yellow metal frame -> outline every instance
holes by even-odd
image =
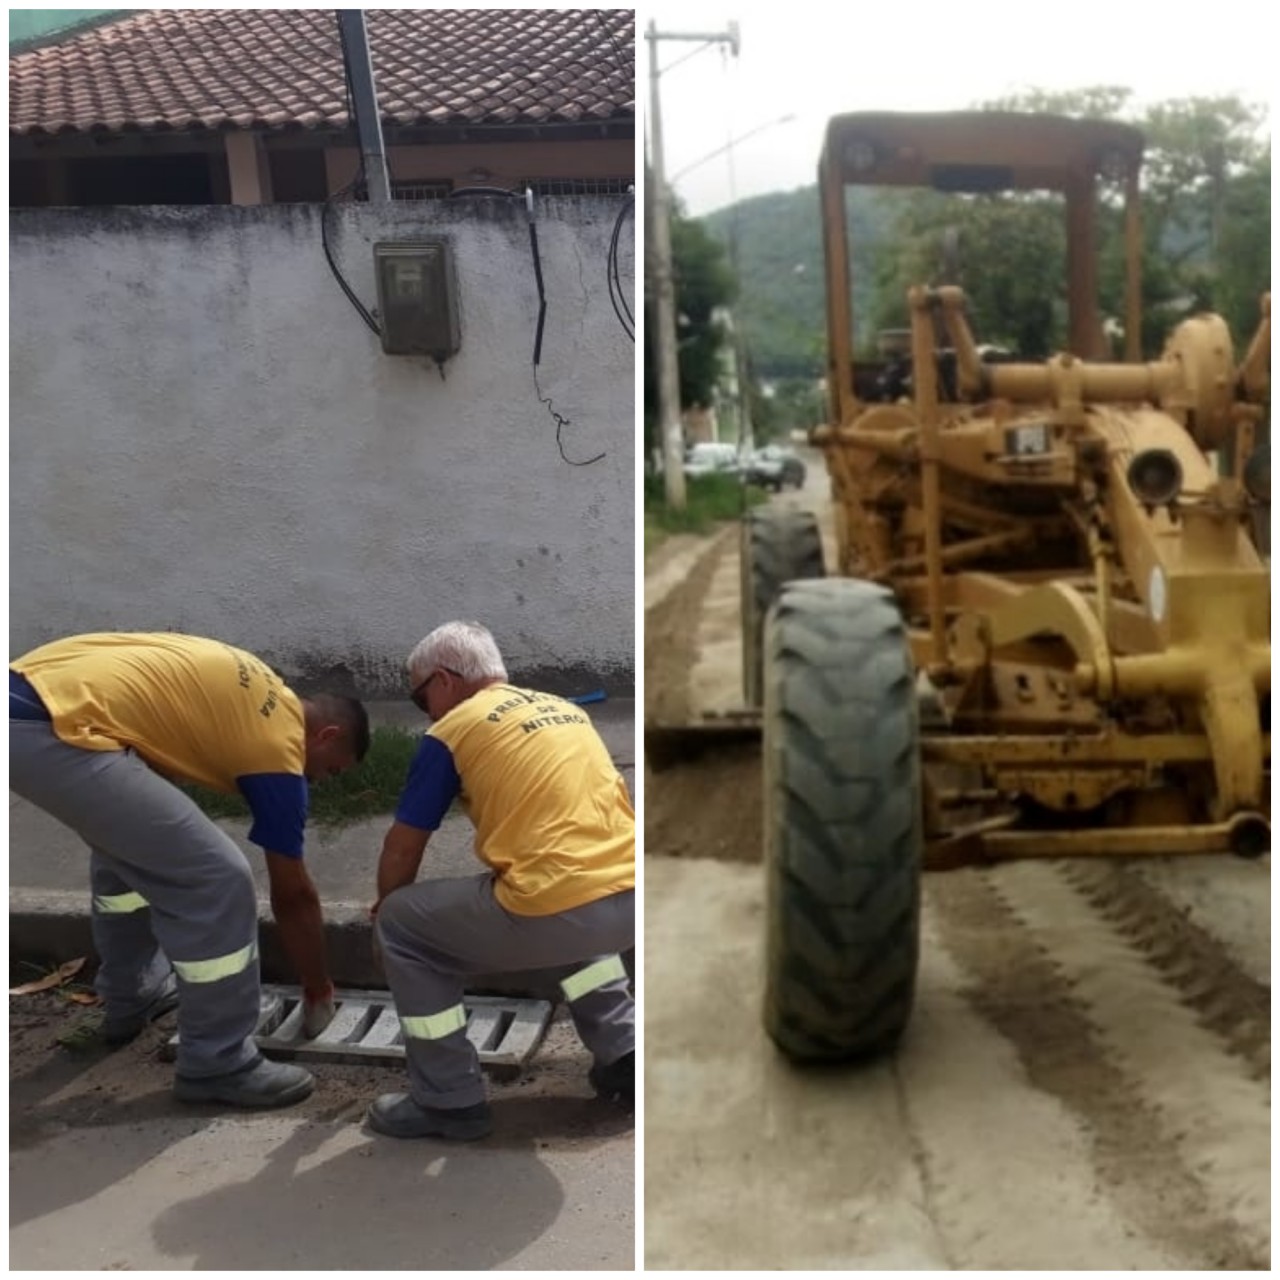
[[[1238,367],[1224,321],[1206,314],[1178,326],[1159,361],[1139,362],[1140,133],[1119,124],[997,113],[923,116],[864,114],[836,118],[829,127],[820,170],[827,272],[829,424],[812,433],[827,460],[838,510],[839,570],[891,584],[904,607],[916,662],[940,690],[954,729],[925,740],[925,763],[977,770],[984,781],[972,794],[1007,799],[1015,792],[1062,816],[1059,829],[1011,830],[1007,818],[985,819],[938,849],[979,848],[988,857],[1087,852],[1162,853],[1256,846],[1269,821],[1269,739],[1259,709],[1270,692],[1270,577],[1247,529],[1253,509],[1241,479],[1269,390],[1270,294],[1262,297],[1261,323]],[[928,185],[944,171],[976,166],[1014,189],[1047,188],[1064,194],[1068,237],[1069,350],[1044,363],[983,364],[965,319],[963,293],[954,287],[910,290],[912,398],[892,405],[863,403],[855,389],[845,185]],[[1093,223],[1098,177],[1104,163],[1125,196],[1126,362],[1109,363],[1098,321]],[[1182,484],[1174,499],[1154,505],[1128,482],[1133,459],[1154,451],[1172,460]],[[1167,771],[1192,783],[1178,802],[1197,816],[1170,824],[1141,816],[1170,809],[1169,798],[1146,806],[1120,802],[1143,788],[1170,791]],[[943,336],[955,362],[958,401],[945,401],[936,371]],[[1006,444],[1022,428],[1038,432],[1043,447],[1022,455]],[[1018,492],[1017,507],[1001,507],[1001,493]]]

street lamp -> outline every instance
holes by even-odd
[[[668,182],[673,189],[677,180],[723,154],[729,154],[731,204],[728,247],[730,267],[740,284],[736,186],[733,177],[733,150],[764,131],[796,120],[793,112],[763,123],[734,138],[680,170]],[[737,389],[736,415],[739,451],[744,460],[754,446],[754,426],[751,415],[750,394],[750,372],[745,340],[738,315],[734,315],[731,333]]]
[[[709,161],[733,149],[753,137],[771,128],[793,122],[796,118],[792,112],[778,118],[761,124],[746,133],[731,139],[720,147],[681,169],[667,181],[672,188],[677,181]]]

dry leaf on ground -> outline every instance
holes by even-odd
[[[9,995],[24,995],[43,991],[63,984],[77,973],[86,963],[85,956],[65,962],[50,973],[40,978],[9,989]]]

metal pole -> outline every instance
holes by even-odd
[[[653,257],[652,275],[657,331],[659,422],[662,444],[666,503],[671,510],[682,511],[686,508],[686,490],[683,469],[683,447],[670,224],[670,196],[665,180],[659,86],[658,41],[655,22],[651,20],[648,29],[651,103],[650,110],[650,144],[653,193],[650,244]]]
[[[737,376],[739,408],[738,437],[738,451],[740,460],[746,466],[754,449],[754,424],[752,419],[750,397],[750,376],[745,335],[741,322],[741,312],[735,304],[734,315],[734,357]],[[731,199],[728,243],[730,268],[740,288],[738,226],[738,205],[736,189],[736,175],[733,162],[733,142],[727,148]]]
[[[658,331],[659,423],[662,437],[665,495],[668,508],[682,512],[686,506],[686,490],[683,469],[683,431],[681,417],[675,298],[670,229],[671,192],[666,182],[659,91],[658,40],[663,39],[700,43],[727,43],[736,57],[740,43],[737,23],[729,23],[727,32],[710,34],[694,33],[657,33],[655,20],[650,20],[646,36],[650,50],[650,137],[652,193],[650,234],[646,238],[652,253],[652,282]]]
[[[352,91],[353,108],[370,203],[388,203],[392,199],[379,115],[374,78],[362,11],[357,9],[345,9],[337,11],[344,60]]]

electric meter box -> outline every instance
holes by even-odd
[[[442,361],[458,351],[460,344],[456,282],[451,248],[444,240],[398,243],[377,243],[373,246],[383,352],[390,354],[422,354]]]

